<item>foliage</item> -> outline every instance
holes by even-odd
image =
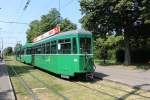
[[[63,20],[62,20],[60,24],[61,30],[63,32],[73,29],[76,29],[77,28],[75,24],[74,24],[69,20],[66,18]]]
[[[106,34],[112,34],[115,32],[116,35],[124,35],[124,40],[125,46],[124,44],[125,50],[125,60],[126,64],[130,64],[130,45],[129,47],[130,38],[132,37],[133,40],[139,38],[142,36],[146,37],[149,36],[150,30],[148,27],[150,27],[150,1],[148,0],[82,0],[80,1],[81,11],[83,15],[83,16],[80,21],[81,22],[83,27],[100,35],[100,36],[105,38],[106,36]],[[143,35],[138,35],[141,34]]]
[[[13,54],[13,50],[12,47],[8,47],[4,49],[4,55],[7,56],[11,56]]]
[[[115,47],[120,47],[120,49],[123,43],[123,36],[107,36],[106,39],[102,38],[97,38],[95,44],[96,42],[96,46],[97,50],[99,48],[104,48],[104,47],[108,49],[111,49]]]
[[[115,57],[116,50],[123,47],[123,36],[115,36],[111,35],[113,36],[107,36],[106,39],[102,38],[97,38],[95,42],[93,43],[95,44],[94,47],[94,55],[96,55],[95,58],[101,58],[100,55],[103,48],[105,48],[106,49],[108,53],[108,57],[106,57],[110,60],[115,60],[116,56]]]
[[[21,48],[23,46],[19,43],[17,43],[14,48],[14,52],[17,48]]]
[[[150,12],[149,14],[150,8],[150,4],[149,0],[82,0],[80,1],[81,11],[84,16],[81,18],[80,22],[81,22],[83,27],[89,30],[93,31],[97,33],[103,34],[109,33],[115,31],[117,35],[118,34],[122,34],[124,29],[124,33],[128,34],[130,34],[125,32],[127,31],[131,33],[134,31],[134,25],[137,26],[142,23],[140,23],[140,21],[144,21],[144,24],[150,23]],[[126,30],[129,29],[131,30]]]
[[[27,42],[32,42],[33,39],[38,36],[54,28],[55,26],[56,28],[56,25],[60,24],[61,31],[68,31],[74,29],[76,29],[77,28],[75,24],[74,24],[69,20],[67,18],[63,19],[60,15],[59,11],[56,10],[58,9],[53,8],[53,10],[52,8],[50,12],[49,10],[49,13],[45,15],[42,15],[40,20],[35,20],[30,23],[29,28],[26,33],[27,35]]]

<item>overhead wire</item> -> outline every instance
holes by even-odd
[[[71,0],[67,2],[62,8],[64,9],[68,6],[70,5],[68,4],[74,3],[72,2],[76,0]]]
[[[66,7],[74,1],[76,0],[69,0],[62,8],[61,10],[60,4],[60,0],[59,1],[59,6],[58,9],[60,14],[62,12],[60,11],[66,8]],[[51,25],[52,24],[56,22],[57,19],[58,21],[58,17],[61,21],[60,15],[58,16],[53,20],[55,21],[52,21]]]
[[[16,19],[16,23],[17,21],[17,20],[21,20],[22,17],[24,13],[24,10],[25,12],[28,7],[31,1],[32,0],[27,0],[24,7],[23,6],[23,10],[20,6],[21,10],[21,12],[18,18],[19,19]],[[20,24],[24,24],[28,25],[30,23],[19,22],[21,23],[17,23]],[[22,1],[23,1],[24,0],[22,0]],[[21,3],[21,5],[22,5],[22,4]],[[14,31],[14,33],[15,33],[15,32]]]
[[[13,25],[13,26],[10,26],[11,30],[10,28],[12,34],[13,33],[17,33],[15,32],[17,28],[12,28],[14,27],[14,24],[18,24],[17,25],[19,24],[22,25],[20,24],[24,25],[28,25],[28,23],[22,22],[20,22],[18,21],[23,14],[24,13],[20,12],[21,8],[22,5],[24,0],[20,0],[19,6],[18,7],[16,11],[16,13],[14,19],[16,21],[6,21],[0,20],[0,23],[6,23],[7,25],[7,23],[11,25]],[[15,26],[16,27],[18,26],[15,25]]]
[[[27,0],[27,1],[23,9],[24,12],[28,7],[31,1],[32,0]]]
[[[13,24],[21,24],[28,25],[28,23],[22,22],[9,21],[4,21],[0,20],[0,23],[4,23]]]

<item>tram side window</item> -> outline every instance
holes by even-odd
[[[42,48],[40,49],[42,49],[41,53],[44,54],[45,54],[45,44],[42,44]]]
[[[32,47],[32,54],[36,54],[36,47],[34,47],[36,46]]]
[[[50,43],[46,43],[46,54],[50,54]]]
[[[52,41],[51,44],[51,54],[56,54],[57,52],[57,46],[56,41]]]
[[[91,38],[80,38],[80,52],[83,53],[89,53],[87,54],[91,53]]]
[[[27,54],[26,52],[27,56],[29,54],[31,54],[31,48],[27,48]]]
[[[27,47],[26,52],[27,56],[29,53],[29,49]]]
[[[27,49],[24,49],[24,53],[22,54],[26,55],[27,53]]]
[[[32,49],[31,54],[35,54],[35,47],[32,47]]]
[[[40,45],[36,47],[36,54],[41,54],[41,46]]]
[[[35,54],[38,54],[38,47],[36,45],[35,50]]]
[[[21,50],[21,55],[24,55],[24,49]]]
[[[70,39],[62,39],[64,40],[59,40],[58,43],[58,50],[60,54],[71,54],[71,43]]]
[[[76,38],[73,38],[73,54],[76,54],[77,52],[77,47]]]

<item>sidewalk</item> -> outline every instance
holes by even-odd
[[[15,100],[14,92],[13,91],[9,77],[5,64],[0,62],[0,100]]]
[[[110,66],[109,67],[105,66],[96,65],[96,71],[95,73],[96,77],[103,78],[104,80],[108,80],[121,83],[128,85],[135,88],[140,88],[145,90],[150,91],[150,70],[144,71],[130,70],[128,69],[114,68]]]

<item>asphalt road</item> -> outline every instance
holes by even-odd
[[[15,100],[15,98],[11,83],[9,77],[6,66],[5,65],[3,62],[0,62],[0,100]]]
[[[132,70],[120,68],[116,68],[115,66],[115,68],[110,66],[109,67],[107,66],[103,66],[95,65],[97,66],[96,69],[96,76],[102,78],[106,80],[108,80],[124,84],[128,85],[134,88],[140,88],[145,90],[150,91],[150,70],[145,71],[139,70]]]

